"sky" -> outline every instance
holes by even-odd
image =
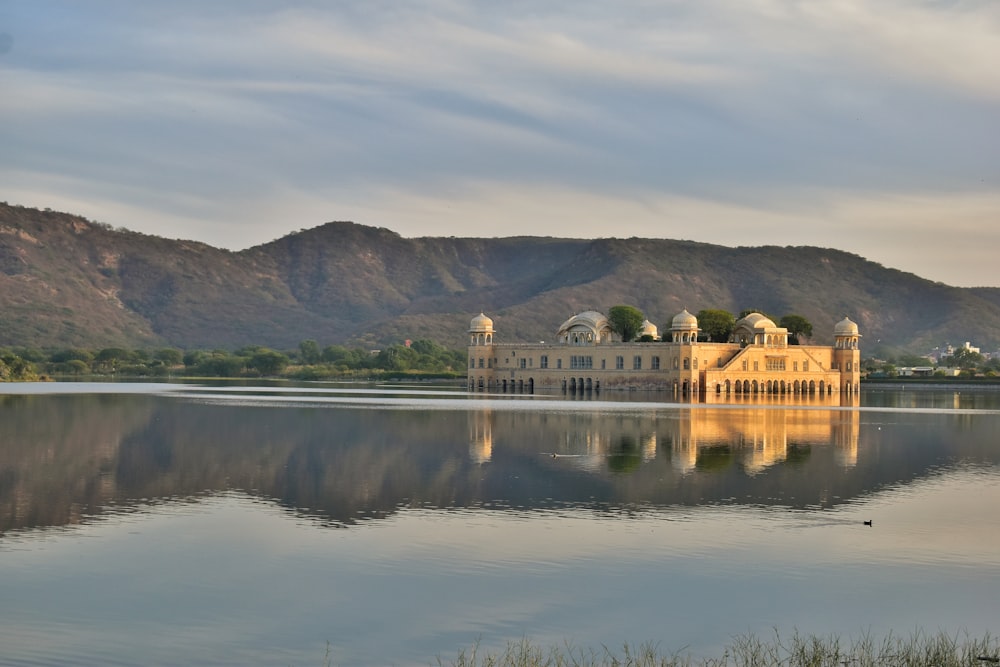
[[[729,246],[804,245],[836,248],[952,286],[1000,286],[1000,4],[994,0],[593,0],[484,2],[451,0],[173,0],[169,3],[117,0],[0,0],[0,202],[75,213],[116,227],[238,250],[339,219],[390,229],[404,236],[680,238]]]

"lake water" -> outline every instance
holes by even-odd
[[[997,633],[1000,616],[1000,391],[865,390],[853,406],[817,401],[697,405],[673,403],[653,393],[593,397],[472,395],[442,387],[336,385],[235,387],[157,384],[66,384],[0,385],[0,665],[425,665],[451,661],[478,642],[482,653],[528,637],[534,644],[598,649],[652,642],[663,652],[713,656],[737,635],[799,632],[844,638],[945,632],[962,637]]]

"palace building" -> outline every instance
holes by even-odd
[[[664,390],[691,397],[773,394],[813,395],[856,394],[859,390],[860,374],[859,327],[846,317],[833,327],[833,346],[789,344],[789,332],[758,312],[738,320],[728,343],[715,343],[699,340],[698,319],[685,309],[674,317],[660,341],[622,343],[603,314],[587,310],[568,319],[558,329],[554,343],[497,343],[493,320],[482,313],[470,320],[468,386],[471,391],[532,393],[537,390],[598,391],[605,389],[637,389]],[[658,328],[647,320],[639,334],[657,338]]]

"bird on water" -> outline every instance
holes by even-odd
[[[867,526],[871,527],[872,525],[872,520],[865,520],[864,523],[865,526]]]

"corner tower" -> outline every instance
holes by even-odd
[[[835,368],[841,372],[841,391],[852,392],[860,391],[860,359],[859,340],[861,336],[857,324],[845,316],[834,328],[834,349],[833,356],[835,363]]]
[[[493,320],[482,313],[472,319],[468,331],[469,336],[468,359],[468,385],[470,390],[478,390],[482,391],[491,390],[494,385],[494,361],[495,357],[494,340],[495,333]]]

